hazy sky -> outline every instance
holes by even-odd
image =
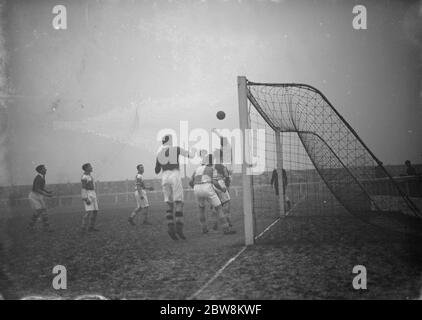
[[[9,177],[3,184],[28,184],[33,180],[34,164],[45,163],[49,170],[48,179],[50,183],[80,180],[80,164],[90,161],[93,165],[96,176],[101,180],[133,179],[136,164],[144,163],[147,177],[153,177],[157,132],[164,128],[179,128],[179,120],[188,120],[190,128],[237,127],[238,117],[236,77],[241,74],[256,82],[299,82],[313,85],[322,91],[384,164],[397,164],[409,159],[415,162],[422,162],[421,24],[422,8],[418,1],[252,1],[223,0],[205,1],[64,1],[59,2],[67,7],[68,30],[55,30],[52,26],[52,9],[58,1],[9,1],[3,11],[3,34],[7,51],[7,71],[9,86],[16,98],[8,101],[8,140],[2,151],[7,151]],[[353,7],[363,3],[368,9],[368,30],[353,30]],[[225,110],[227,119],[220,122],[214,117],[217,110]]]

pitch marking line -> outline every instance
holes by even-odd
[[[259,239],[262,235],[270,229],[279,221],[280,221],[280,218],[278,218],[263,231],[257,236],[256,235],[255,240]]]
[[[238,253],[227,261],[216,273],[213,277],[209,280],[197,291],[194,294],[187,298],[187,300],[191,300],[193,299],[205,290],[212,282],[216,280],[229,265],[233,262],[246,250],[247,246],[244,246]]]
[[[287,211],[285,215],[286,217],[290,215],[295,208],[305,199],[305,196],[304,196],[290,208],[291,209]]]
[[[222,274],[224,270],[240,256],[247,248],[247,246],[243,246],[239,252],[234,256],[227,261],[215,274],[212,278],[211,278],[197,291],[194,294],[187,298],[187,300],[191,300],[195,298],[200,294],[213,282]],[[276,220],[255,238],[255,239],[259,239],[262,235],[270,229],[279,221],[280,221],[280,218]]]

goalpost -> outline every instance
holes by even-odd
[[[245,242],[246,245],[250,245],[254,243],[254,232],[252,196],[252,182],[251,177],[247,173],[247,166],[245,162],[248,153],[250,142],[246,137],[246,131],[251,128],[248,113],[248,105],[247,94],[246,77],[238,77],[238,90],[239,112],[239,116],[240,128],[243,133],[242,144],[242,177],[242,196],[243,202],[242,202],[244,214]]]
[[[337,216],[351,214],[369,223],[402,232],[416,232],[421,232],[420,224],[422,217],[421,211],[405,192],[403,186],[389,174],[352,128],[319,90],[304,84],[274,84],[249,82],[243,75],[237,78],[240,128],[243,134],[242,151],[243,159],[242,170],[243,208],[246,246],[253,244],[283,217]],[[401,221],[396,217],[411,217],[411,223],[405,219]],[[260,160],[265,166],[256,165]]]
[[[245,232],[245,244],[250,245],[255,242],[255,238],[265,230],[258,227],[256,221],[254,214],[254,196],[253,184],[254,180],[252,174],[248,173],[250,166],[253,150],[253,142],[251,141],[253,137],[253,124],[250,117],[250,110],[248,105],[247,88],[247,82],[246,77],[238,77],[239,112],[240,128],[243,133],[242,153],[243,157],[242,172],[242,190]],[[266,130],[265,137],[269,134],[274,136],[275,141],[274,145],[275,149],[273,170],[277,170],[278,188],[278,195],[274,191],[279,216],[285,215],[284,202],[284,188],[281,177],[282,169],[282,151],[281,132],[272,128],[262,128]],[[270,226],[273,222],[278,220],[278,216],[269,223],[265,222]],[[266,141],[259,141],[262,143],[266,143]],[[256,195],[255,200],[257,200]]]

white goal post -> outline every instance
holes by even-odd
[[[242,202],[244,218],[245,245],[251,245],[255,243],[256,234],[253,207],[254,209],[253,202],[254,199],[252,181],[252,175],[248,173],[249,160],[251,159],[252,147],[251,134],[252,136],[248,102],[248,95],[247,80],[245,76],[238,76],[237,80],[238,90],[239,117],[240,129],[242,132],[242,195],[243,200]],[[281,217],[285,216],[285,206],[283,178],[282,169],[283,171],[282,150],[282,137],[280,132],[274,130],[276,149],[276,156],[279,192],[278,206],[280,218]]]

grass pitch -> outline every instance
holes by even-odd
[[[232,206],[232,218],[237,235],[224,236],[220,231],[211,231],[205,235],[201,234],[195,203],[185,203],[185,227],[187,240],[175,242],[167,236],[165,221],[165,204],[152,202],[150,213],[152,226],[137,225],[133,227],[128,224],[127,218],[133,208],[129,206],[102,209],[98,217],[98,228],[102,231],[82,236],[79,231],[83,208],[59,208],[51,210],[50,220],[55,233],[45,235],[40,229],[30,233],[25,229],[32,213],[28,210],[17,212],[6,223],[7,240],[5,270],[12,284],[11,290],[19,297],[34,295],[49,296],[71,299],[84,294],[99,294],[110,299],[187,299],[203,288],[195,298],[203,299],[414,299],[420,295],[422,263],[422,243],[410,237],[384,232],[347,215],[325,216],[289,216],[280,220],[253,246],[247,249],[236,259],[207,287],[202,287],[223,265],[243,248],[243,221],[239,199],[234,199]],[[368,290],[354,290],[352,285],[353,277],[352,268],[356,265],[363,265],[367,268]],[[68,285],[67,290],[55,291],[52,286],[54,265],[66,266]]]

